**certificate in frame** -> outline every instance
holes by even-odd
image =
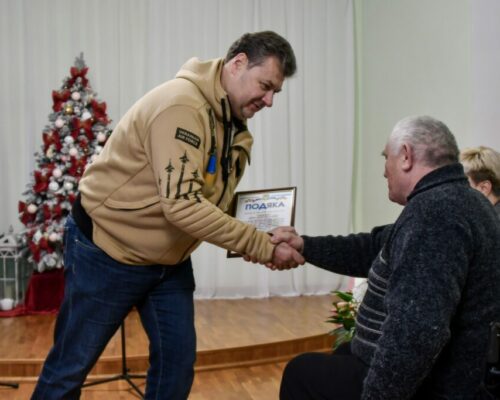
[[[296,187],[281,188],[251,191],[244,191],[235,193],[231,215],[237,219],[249,224],[256,226],[258,230],[267,232],[280,226],[293,226],[295,218]],[[228,258],[241,257],[238,253],[228,250],[227,255]]]

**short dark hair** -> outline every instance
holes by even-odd
[[[284,77],[291,77],[296,71],[296,59],[292,48],[288,41],[273,31],[260,31],[262,32],[246,33],[233,43],[229,49],[225,59],[226,63],[240,53],[245,53],[249,61],[249,67],[262,64],[268,57],[275,57],[280,63]]]

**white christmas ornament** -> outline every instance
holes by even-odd
[[[52,232],[49,236],[49,241],[54,242],[58,241],[59,240],[59,236],[56,232]]]
[[[79,92],[73,92],[71,96],[71,98],[75,101],[76,101],[80,100],[81,96]]]
[[[43,260],[47,266],[47,267],[52,268],[56,266],[57,260],[54,255],[50,254],[48,254],[43,257]]]
[[[74,147],[71,147],[69,150],[69,155],[72,156],[76,156],[78,154],[78,150]]]
[[[58,128],[62,128],[64,126],[65,122],[63,119],[59,118],[55,120],[55,126]]]
[[[74,143],[74,138],[71,136],[69,135],[64,138],[64,142],[69,145]]]
[[[32,214],[37,213],[35,212],[39,209],[38,208],[35,204],[32,204],[28,205],[27,209],[28,213]]]
[[[37,230],[33,236],[32,240],[36,243],[38,243],[42,237],[42,234],[40,230]]]
[[[100,154],[102,151],[103,147],[101,146],[96,146],[95,149],[94,148],[96,154]]]
[[[62,172],[59,168],[55,168],[52,172],[52,176],[55,176],[53,177],[58,178],[62,176]]]
[[[42,259],[37,265],[37,271],[41,273],[45,271],[46,267],[45,269],[45,264]]]
[[[104,132],[99,132],[97,136],[97,140],[99,143],[103,143],[106,139],[106,134],[102,133]]]
[[[72,190],[74,186],[72,182],[66,181],[63,186],[66,191],[68,191]]]
[[[84,111],[81,118],[83,121],[87,120],[91,118],[92,118],[92,116],[90,112],[86,111]]]
[[[59,188],[59,186],[57,182],[53,181],[51,183],[50,181],[49,187],[48,185],[50,191],[54,192],[58,190]]]

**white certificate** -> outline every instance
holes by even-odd
[[[294,226],[295,209],[296,187],[284,188],[252,191],[236,192],[234,198],[232,215],[236,218],[244,222],[256,226],[258,230],[267,232],[280,226]],[[227,257],[238,257],[240,255],[232,251],[228,251]]]

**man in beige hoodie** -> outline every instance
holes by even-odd
[[[87,169],[79,185],[80,194],[66,223],[64,264],[66,273],[65,296],[57,321],[54,346],[48,355],[32,399],[79,399],[82,384],[109,340],[133,307],[137,308],[150,342],[150,362],[146,390],[146,399],[186,399],[192,383],[196,341],[194,326],[193,300],[194,282],[190,255],[203,240],[241,254],[259,263],[271,262],[273,255],[284,254],[283,259],[294,260],[283,267],[304,262],[302,256],[286,244],[272,245],[267,234],[226,214],[236,187],[249,161],[253,139],[246,126],[246,120],[263,108],[272,106],[274,94],[280,91],[285,78],[292,76],[296,69],[295,56],[289,43],[273,31],[244,34],[231,46],[225,59],[202,61],[193,58],[187,62],[173,79],[153,89],[135,103],[119,122],[99,157]]]

